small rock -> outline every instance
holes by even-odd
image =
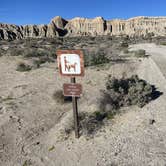
[[[110,104],[107,104],[105,107],[105,111],[108,112],[106,111],[111,111],[113,108],[114,107]]]
[[[150,119],[149,121],[149,125],[150,123],[151,125],[155,123],[156,121],[154,119]]]

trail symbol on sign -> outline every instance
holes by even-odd
[[[79,74],[81,73],[80,60],[79,55],[75,54],[62,54],[60,58],[62,66],[62,73],[67,74]]]
[[[58,52],[57,50],[58,60],[58,64],[61,75],[66,76],[73,76],[71,77],[79,76],[83,76],[84,74],[83,56],[83,55],[82,51],[78,50],[59,50]]]

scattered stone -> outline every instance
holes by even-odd
[[[154,119],[150,119],[149,121],[149,125],[150,123],[151,125],[155,123],[156,121]]]

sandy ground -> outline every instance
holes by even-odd
[[[105,125],[95,134],[94,138],[88,138],[83,134],[79,139],[75,139],[73,131],[69,136],[65,134],[65,130],[71,127],[72,123],[72,107],[70,103],[62,105],[56,102],[52,96],[55,91],[61,89],[64,82],[70,82],[69,78],[62,78],[56,69],[56,64],[46,64],[39,69],[24,73],[16,71],[16,65],[22,59],[18,57],[1,57],[0,60],[0,140],[0,165],[5,166],[96,166],[113,166],[117,165],[132,166],[162,166],[166,164],[166,101],[166,85],[164,65],[164,61],[166,48],[149,44],[131,46],[131,49],[144,48],[152,55],[151,57],[140,61],[137,59],[124,64],[108,65],[103,68],[90,68],[86,69],[85,77],[77,79],[78,82],[83,84],[83,89],[84,93],[79,102],[79,112],[92,112],[97,110],[98,98],[100,95],[100,90],[104,89],[105,79],[108,73],[120,78],[124,72],[129,76],[137,73],[140,77],[157,86],[158,90],[164,93],[161,97],[151,102],[142,109],[135,107],[125,108],[123,112],[117,116],[112,120],[107,121]],[[152,125],[149,123],[150,119],[154,119],[156,122]]]

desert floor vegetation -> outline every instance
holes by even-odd
[[[16,41],[0,41],[0,130],[0,165],[16,165],[20,166],[33,165],[66,165],[73,166],[73,163],[84,165],[110,165],[114,163],[114,165],[142,165],[142,162],[146,163],[155,159],[155,161],[165,161],[164,146],[166,126],[165,115],[166,106],[165,103],[165,47],[160,45],[150,44],[130,45],[134,43],[144,42],[148,41],[142,38],[123,36],[102,36],[98,37],[71,37],[48,39],[27,39]],[[56,49],[80,49],[84,51],[85,69],[85,76],[82,78],[77,78],[77,83],[81,83],[83,87],[83,95],[78,99],[80,138],[75,140],[74,133],[73,114],[71,97],[64,97],[62,89],[64,83],[69,83],[70,79],[65,77],[61,77],[57,68]],[[151,55],[146,59],[145,55]],[[162,37],[159,41],[164,41]]]

